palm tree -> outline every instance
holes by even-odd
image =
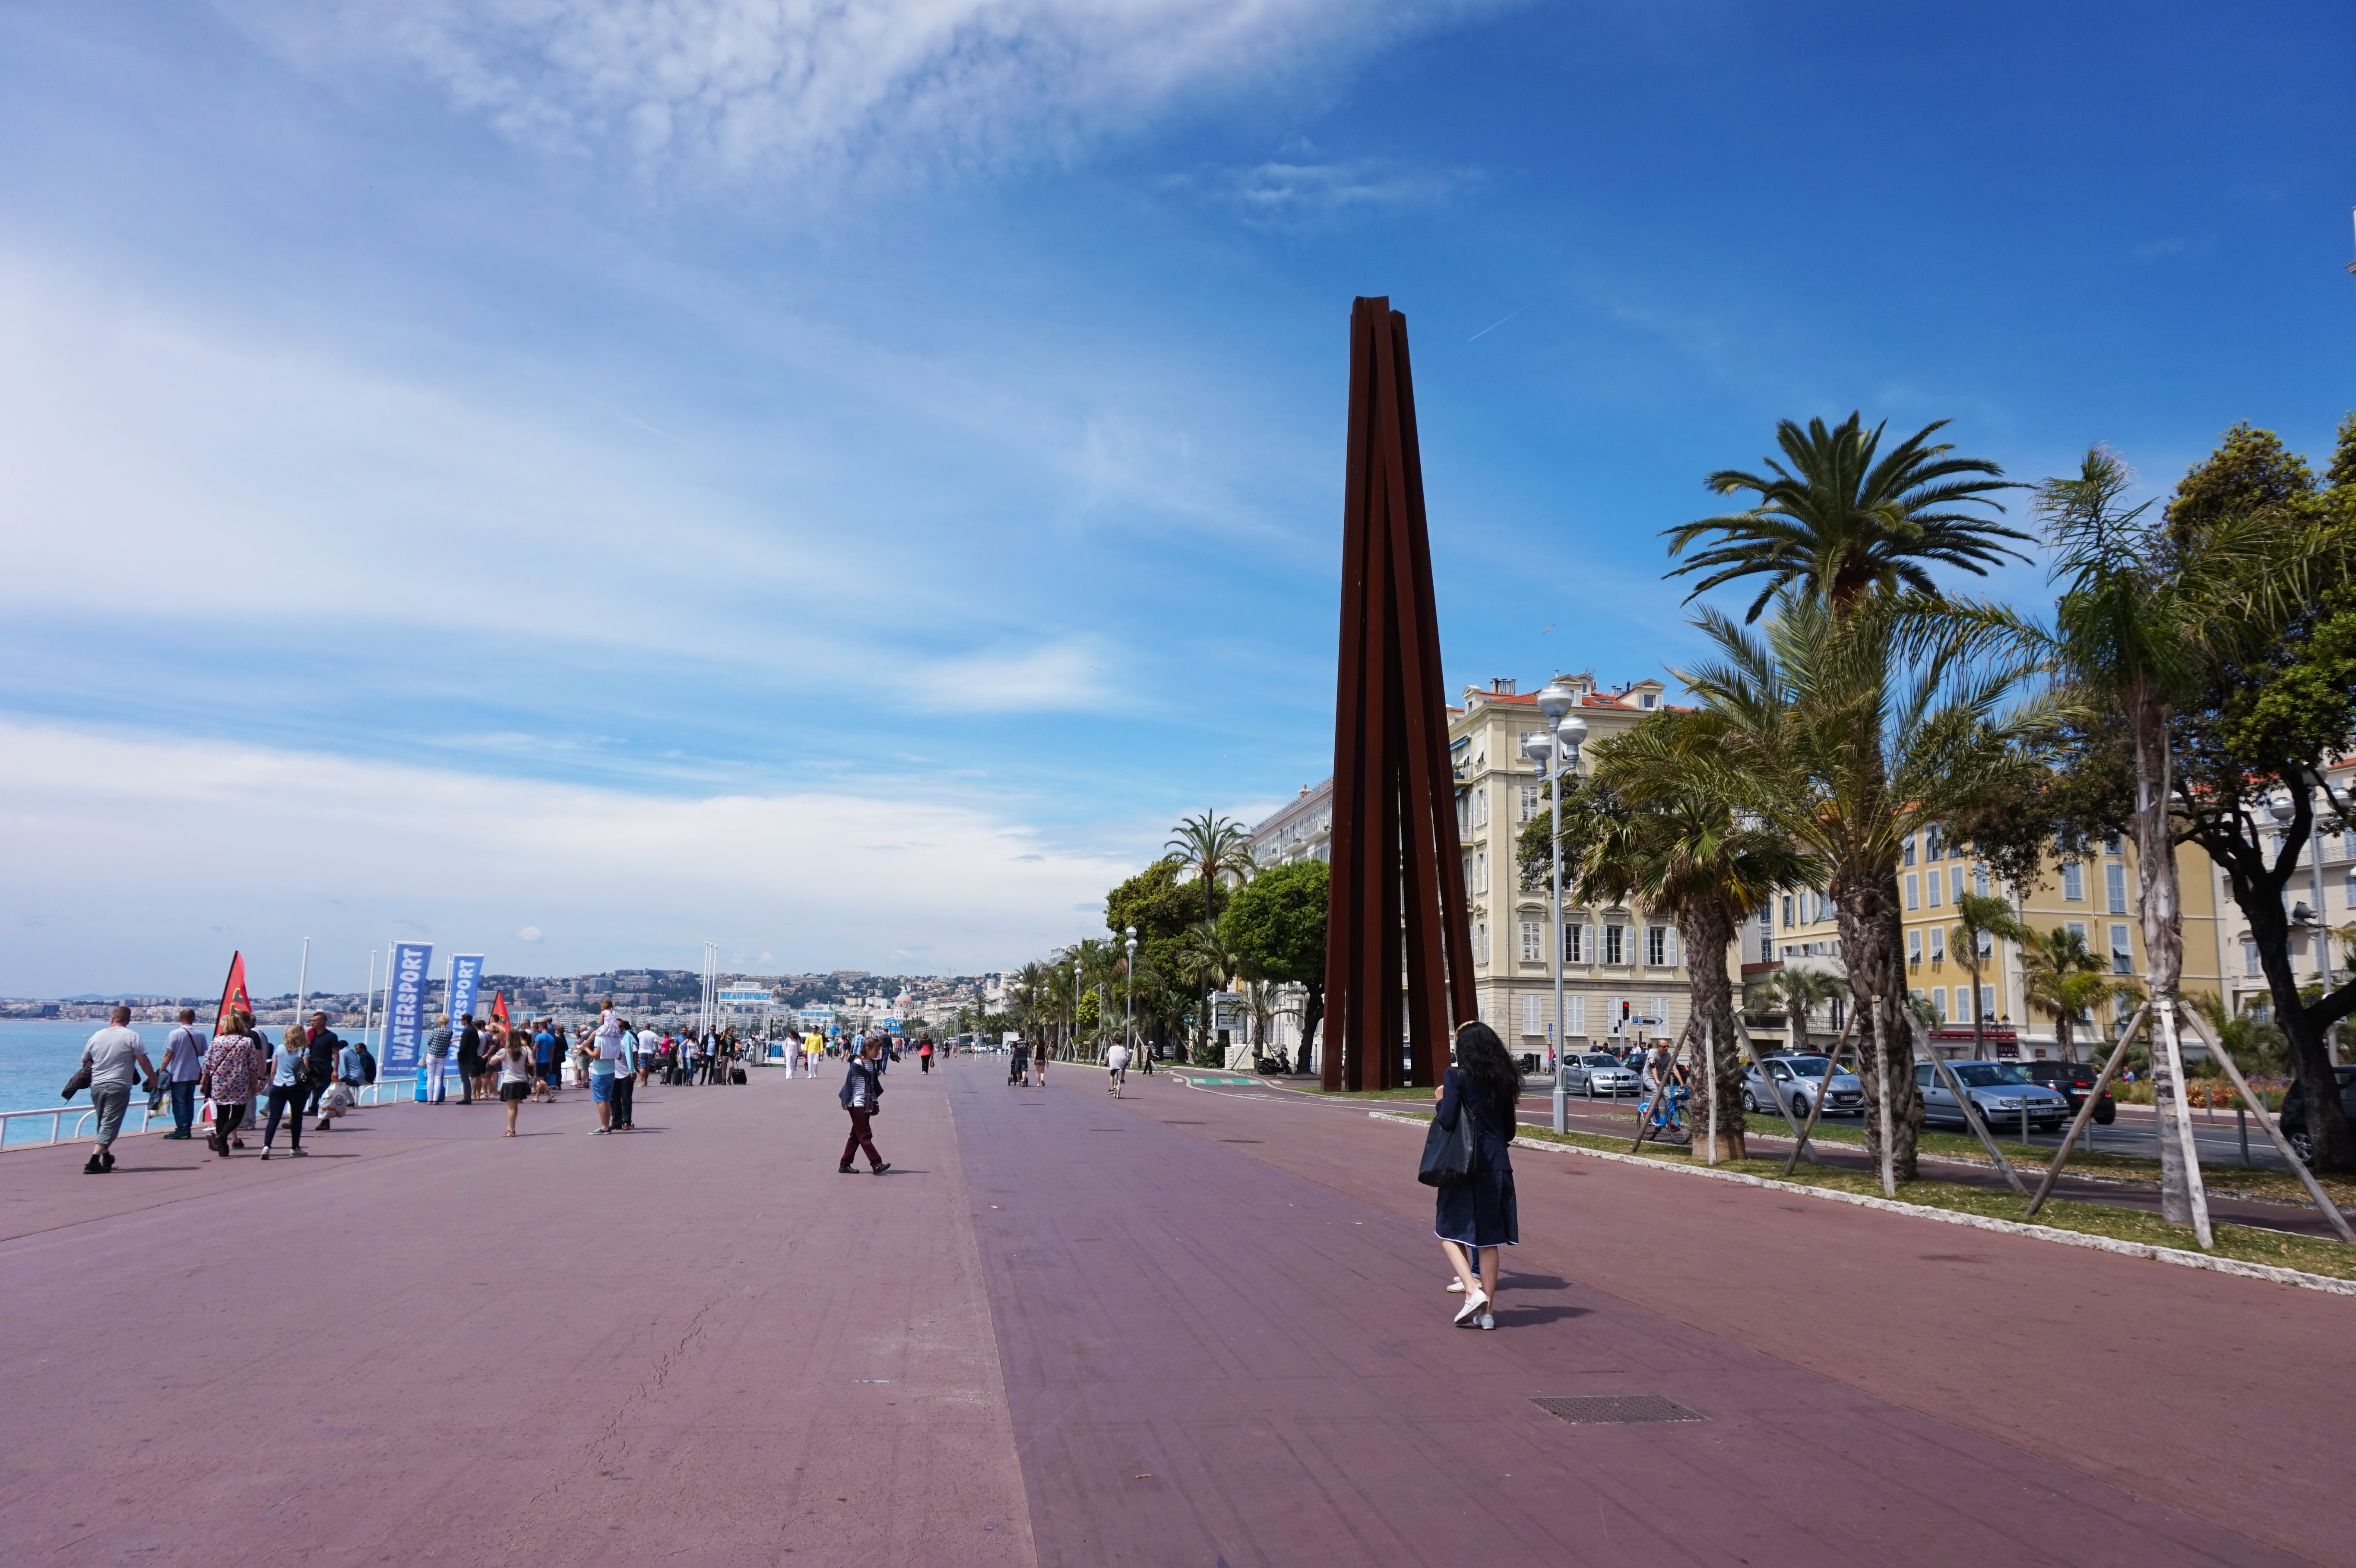
[[[1847,987],[1837,976],[1823,970],[1786,966],[1771,975],[1761,988],[1765,995],[1783,1008],[1791,1022],[1792,1050],[1804,1051],[1811,1049],[1811,1020],[1816,1008],[1828,1006],[1847,994]]]
[[[2040,933],[2032,932],[2022,944],[2022,965],[2025,997],[2029,1006],[2054,1018],[2057,1046],[2065,1061],[2075,1061],[2074,1025],[2114,997],[2140,997],[2141,988],[2130,981],[2113,979],[2099,958],[2089,949],[2083,934],[2065,926]]]
[[[1754,813],[1815,859],[1834,903],[1844,969],[1860,1019],[1873,1022],[1860,1058],[1866,1090],[1878,1098],[1888,1072],[1894,1176],[1912,1180],[1920,1110],[1913,1083],[1897,869],[1903,842],[1922,825],[1957,815],[2019,771],[2017,744],[2041,731],[2051,716],[2041,702],[2008,709],[2025,668],[1990,659],[2005,635],[1912,599],[1874,593],[1837,614],[1826,598],[1785,589],[1762,636],[1717,612],[1705,611],[1696,622],[1722,656],[1680,677],[1722,726],[1723,743],[1693,763],[1729,804]],[[1868,1118],[1868,1146],[1879,1159],[1882,1147],[1878,1119]]]
[[[1717,540],[1668,575],[1708,571],[1688,597],[1746,576],[1768,579],[1744,617],[1753,623],[1779,591],[1797,584],[1844,613],[1871,589],[1890,593],[1902,586],[1928,598],[1938,593],[1923,565],[1933,561],[1981,574],[2007,556],[2027,558],[1996,539],[2029,540],[2030,536],[1956,507],[1975,505],[2001,512],[1991,493],[2014,487],[1993,462],[1951,455],[1954,448],[1928,440],[1948,421],[1935,421],[1880,456],[1882,424],[1867,432],[1857,411],[1837,428],[1813,418],[1804,431],[1794,421],[1779,421],[1776,437],[1789,465],[1770,456],[1768,475],[1721,469],[1705,482],[1715,494],[1753,493],[1759,500],[1747,511],[1711,517],[1665,530],[1673,557],[1707,535]]]
[[[1198,1051],[1208,1051],[1214,1043],[1212,994],[1228,984],[1238,972],[1237,956],[1226,941],[1215,921],[1205,919],[1189,927],[1181,938],[1175,959],[1183,973],[1195,985],[1202,998],[1202,1028]],[[1203,1065],[1225,1065],[1214,1061]]]
[[[1694,1019],[1704,1025],[1709,1057],[1694,1125],[1719,1129],[1715,1160],[1745,1157],[1744,1122],[1740,1108],[1742,1056],[1737,1046],[1735,1012],[1725,957],[1740,923],[1770,901],[1779,888],[1815,880],[1815,862],[1789,837],[1740,813],[1714,785],[1715,771],[1703,763],[1726,741],[1724,721],[1709,713],[1660,712],[1597,748],[1593,780],[1628,807],[1581,856],[1575,896],[1581,901],[1618,904],[1633,900],[1674,917],[1686,950]]]
[[[2276,1073],[2288,1065],[2289,1038],[2277,1023],[2248,1012],[2229,1016],[2221,999],[2212,993],[2202,991],[2189,994],[2185,1000],[2209,1025],[2211,1038],[2234,1059],[2235,1064],[2246,1073]]]
[[[2184,1168],[2172,1082],[2179,1057],[2173,1022],[2182,967],[2181,906],[2169,809],[2174,783],[2169,729],[2175,699],[2191,686],[2202,658],[2231,653],[2259,627],[2280,624],[2280,604],[2297,592],[2302,560],[2297,520],[2265,512],[2222,522],[2187,537],[2143,519],[2150,503],[2123,509],[2119,502],[2135,477],[2115,455],[2099,447],[2089,450],[2076,476],[2049,478],[2038,487],[2037,506],[2058,557],[2052,574],[2064,584],[2051,633],[2014,621],[2022,643],[2046,655],[2089,701],[2107,706],[2126,718],[2136,773],[2136,807],[2131,825],[2137,852],[2140,912],[2157,1029],[2152,1063],[2161,1170],[2162,1218],[2179,1226],[2194,1223],[2190,1174]]]
[[[1258,869],[1251,851],[1249,835],[1242,824],[1209,810],[1181,820],[1164,849],[1176,858],[1182,868],[1193,869],[1205,885],[1205,920],[1215,920],[1217,913],[1215,901],[1216,884],[1230,877],[1240,882]]]
[[[2015,917],[2010,905],[2000,897],[1965,891],[1954,900],[1958,919],[1947,935],[1949,946],[1971,977],[1974,1027],[1974,1055],[1976,1060],[1985,1054],[1985,1008],[1980,1005],[1983,960],[1982,948],[1987,938],[1997,938],[2025,944],[2034,934]]]

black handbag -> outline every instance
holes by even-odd
[[[1418,1179],[1424,1185],[1445,1189],[1464,1185],[1472,1179],[1477,1142],[1477,1131],[1470,1104],[1460,1102],[1460,1113],[1454,1128],[1448,1128],[1435,1116],[1429,1128]]]
[[[90,1086],[91,1082],[91,1071],[89,1063],[85,1061],[69,1079],[61,1092],[61,1098],[70,1100],[76,1094]]]

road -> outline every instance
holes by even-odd
[[[840,1176],[836,1086],[760,1071],[750,1086],[643,1091],[636,1135],[590,1138],[587,1105],[525,1106],[522,1138],[500,1139],[496,1105],[366,1111],[302,1160],[212,1162],[196,1147],[127,1139],[115,1174],[84,1178],[74,1148],[0,1153],[0,1369],[19,1440],[0,1449],[0,1562],[768,1564],[1435,1568],[1683,1563],[1825,1568],[1989,1563],[2084,1568],[2356,1563],[2356,1507],[2340,1464],[2347,1299],[1533,1149],[1519,1163],[1524,1244],[1509,1256],[1494,1334],[1453,1328],[1413,1130],[1347,1104],[1269,1089],[1193,1090],[1161,1073],[1113,1101],[1095,1071],[1058,1064],[1047,1089],[1011,1089],[987,1061],[923,1076],[895,1068],[877,1130],[892,1172]],[[1534,1399],[1656,1395],[1700,1419],[1652,1424],[1568,1425]]]

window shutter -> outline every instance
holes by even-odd
[[[1573,1035],[1581,1036],[1586,1035],[1585,997],[1580,995],[1572,995],[1566,998],[1568,1019],[1565,1031],[1566,1037]]]

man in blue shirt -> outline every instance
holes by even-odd
[[[549,1020],[543,1019],[533,1038],[537,1083],[537,1098],[552,1099],[557,1083],[557,1041]]]
[[[610,1115],[612,1130],[616,1131],[633,1130],[631,1116],[639,1042],[628,1021],[623,1020],[616,1053],[613,1061],[613,1078],[610,1092]]]
[[[197,1093],[206,1046],[205,1036],[194,1027],[196,1016],[193,1008],[181,1008],[177,1025],[169,1037],[160,1066],[168,1085],[176,1129],[163,1136],[168,1140],[190,1140],[196,1114]]]

